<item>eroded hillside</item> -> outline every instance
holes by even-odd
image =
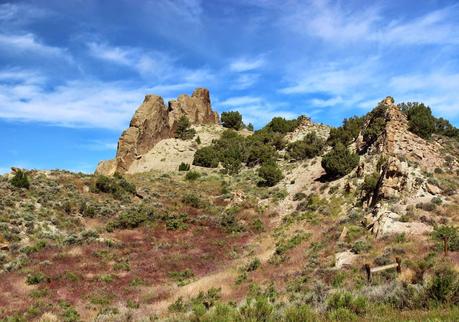
[[[222,115],[222,123],[202,124],[199,117],[181,127],[178,123],[169,127],[167,137],[149,138],[151,146],[130,160],[129,170],[111,176],[75,174],[61,171],[20,171],[1,177],[0,236],[2,271],[0,318],[51,321],[147,321],[151,320],[192,321],[273,321],[420,320],[436,319],[452,321],[459,315],[459,238],[456,233],[459,220],[459,143],[457,132],[443,123],[427,133],[415,117],[427,110],[417,106],[396,106],[392,98],[387,98],[367,115],[346,120],[339,129],[316,124],[304,117],[289,121],[276,117],[264,128],[255,132],[247,130],[236,113]],[[29,187],[14,181],[19,172],[27,175]],[[139,135],[130,147],[144,146]],[[145,117],[143,131],[153,124]],[[187,112],[194,103],[185,103],[181,107]],[[121,151],[136,151],[118,147],[117,162]],[[367,276],[364,265],[371,271],[371,280]],[[210,99],[206,115],[211,115]]]

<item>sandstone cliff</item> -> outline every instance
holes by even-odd
[[[162,140],[174,137],[177,123],[181,116],[187,116],[191,123],[195,125],[208,124],[219,124],[219,119],[218,114],[212,110],[209,91],[203,88],[197,88],[191,96],[185,95],[181,95],[175,100],[171,100],[167,108],[162,97],[154,95],[146,95],[144,101],[136,111],[130,123],[129,128],[124,131],[119,139],[116,156],[114,160],[101,161],[96,169],[96,173],[100,174],[111,175],[116,172],[123,173],[127,172],[134,161],[140,159],[158,143]]]

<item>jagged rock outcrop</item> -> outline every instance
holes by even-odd
[[[292,142],[302,140],[306,135],[310,133],[315,132],[318,137],[324,140],[328,138],[330,131],[330,127],[326,125],[314,123],[310,118],[306,117],[302,117],[298,126],[294,131],[286,134],[284,139],[288,142]]]
[[[185,95],[181,95],[175,100],[171,100],[167,108],[162,97],[155,95],[146,95],[144,101],[136,111],[130,123],[129,128],[124,131],[119,139],[115,160],[101,161],[95,172],[99,174],[111,175],[116,172],[123,173],[127,172],[132,163],[136,160],[141,159],[144,154],[148,152],[160,141],[165,139],[174,137],[178,120],[183,116],[187,116],[191,123],[195,125],[204,124],[219,124],[219,119],[218,114],[212,110],[209,90],[202,88],[197,88],[191,96]]]
[[[402,216],[378,205],[372,211],[366,215],[362,223],[375,237],[380,238],[387,236],[404,233],[408,235],[421,235],[429,233],[434,229],[430,226],[420,222],[401,222],[400,219]]]
[[[382,104],[387,108],[385,114],[385,123],[384,130],[374,144],[370,152],[377,154],[382,153],[389,156],[394,156],[400,159],[406,159],[417,163],[425,169],[432,170],[436,167],[442,167],[444,160],[441,153],[441,145],[436,142],[426,140],[409,131],[409,123],[407,117],[394,102],[393,97],[387,97]],[[357,143],[358,150],[362,150],[365,144],[360,137]]]

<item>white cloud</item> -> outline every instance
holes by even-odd
[[[89,127],[115,129],[123,129],[131,117],[135,109],[141,102],[146,90],[141,88],[130,88],[124,84],[115,82],[105,83],[90,81],[72,81],[48,91],[46,83],[39,77],[31,79],[26,71],[22,73],[23,79],[19,77],[7,79],[8,72],[0,73],[0,118],[27,121],[37,121],[72,127]]]
[[[234,61],[230,64],[230,70],[234,72],[243,72],[250,71],[261,68],[265,63],[265,59],[262,57],[259,57],[255,58],[240,58]]]
[[[459,27],[456,22],[459,15],[457,5],[435,10],[413,18],[396,18],[388,17],[381,4],[374,4],[365,8],[358,7],[353,9],[345,2],[333,2],[325,0],[314,0],[307,2],[296,2],[284,8],[285,15],[280,18],[282,25],[293,30],[298,33],[322,39],[334,44],[353,44],[357,42],[376,42],[385,45],[402,45],[459,44]]]
[[[400,75],[391,78],[389,84],[390,87],[394,93],[394,97],[399,101],[421,101],[427,104],[432,108],[433,112],[440,116],[454,118],[459,117],[459,93],[457,90],[457,84],[459,84],[459,73],[455,73],[442,70],[437,70],[430,73]]]
[[[238,90],[243,90],[251,87],[259,80],[260,76],[259,74],[249,73],[245,73],[237,76],[235,80],[233,81],[231,85],[231,89]]]
[[[379,59],[375,56],[364,61],[356,62],[351,62],[347,61],[338,63],[328,63],[310,70],[305,73],[299,74],[295,69],[291,75],[287,75],[286,79],[293,80],[291,85],[280,89],[280,92],[286,94],[324,93],[335,95],[349,95],[356,87],[365,85],[368,87],[378,79],[377,74],[378,67],[377,66]]]
[[[174,61],[164,54],[159,52],[146,52],[140,48],[132,47],[124,47],[112,46],[104,43],[90,42],[88,45],[90,55],[99,59],[109,62],[129,67],[135,70],[140,74],[153,77],[159,75],[166,75],[172,72]]]
[[[0,23],[5,23],[5,26],[10,27],[13,25],[22,25],[42,18],[49,17],[52,13],[48,9],[40,8],[30,4],[24,3],[4,3],[0,5]]]
[[[29,54],[45,56],[52,57],[59,57],[67,60],[72,62],[72,58],[66,49],[47,45],[39,41],[34,34],[30,33],[22,34],[8,34],[0,33],[0,51],[9,54],[13,53],[16,54]]]

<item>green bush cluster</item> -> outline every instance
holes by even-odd
[[[195,130],[191,128],[191,124],[188,118],[184,115],[182,115],[177,122],[175,133],[175,137],[179,139],[185,140],[189,140],[193,138],[195,136],[196,132]]]
[[[14,176],[11,180],[11,184],[15,187],[18,188],[22,188],[29,189],[30,187],[30,183],[26,172],[22,170],[17,170]]]
[[[257,173],[258,175],[262,180],[260,183],[261,185],[270,187],[274,186],[284,178],[282,172],[279,168],[276,163],[265,163],[258,169]]]
[[[345,146],[342,143],[338,142],[333,148],[330,152],[323,157],[321,165],[325,170],[328,176],[335,178],[343,177],[349,173],[358,165],[359,161],[359,156],[355,153],[352,152]]]
[[[108,223],[106,227],[107,231],[112,231],[115,229],[131,229],[136,228],[148,221],[154,219],[154,214],[151,209],[143,208],[135,208],[122,213],[116,218],[116,219]]]
[[[242,121],[242,117],[240,113],[237,111],[231,111],[227,112],[223,112],[221,115],[221,119],[222,125],[223,127],[233,129],[237,131],[243,128],[244,125]]]
[[[366,145],[369,146],[374,143],[377,139],[382,133],[384,129],[386,122],[385,113],[386,115],[387,107],[383,102],[380,102],[374,109],[365,116],[365,122],[366,126],[364,126],[362,133],[363,139]]]
[[[344,119],[342,126],[335,128],[331,128],[329,136],[327,140],[328,144],[334,146],[339,142],[346,146],[353,142],[357,138],[364,123],[364,117],[359,117],[355,116],[348,119]]]
[[[135,185],[129,182],[123,177],[120,174],[116,173],[113,177],[110,177],[102,175],[97,176],[94,182],[92,190],[97,193],[109,193],[113,194],[118,197],[125,193],[132,194],[136,194],[136,189]]]
[[[429,139],[435,131],[436,127],[436,121],[432,114],[430,107],[426,106],[423,103],[413,102],[399,104],[400,110],[406,114],[409,122],[409,130],[414,133],[425,139]]]
[[[429,139],[433,133],[446,136],[459,138],[459,129],[455,128],[448,120],[441,118],[437,118],[433,116],[430,107],[425,105],[424,103],[414,102],[409,102],[405,103],[398,104],[402,112],[406,113],[409,123],[409,130],[422,138]]]
[[[314,132],[307,134],[302,140],[294,142],[288,145],[287,149],[290,157],[295,160],[301,160],[313,158],[321,153],[324,147],[325,142],[317,136],[318,135]]]

